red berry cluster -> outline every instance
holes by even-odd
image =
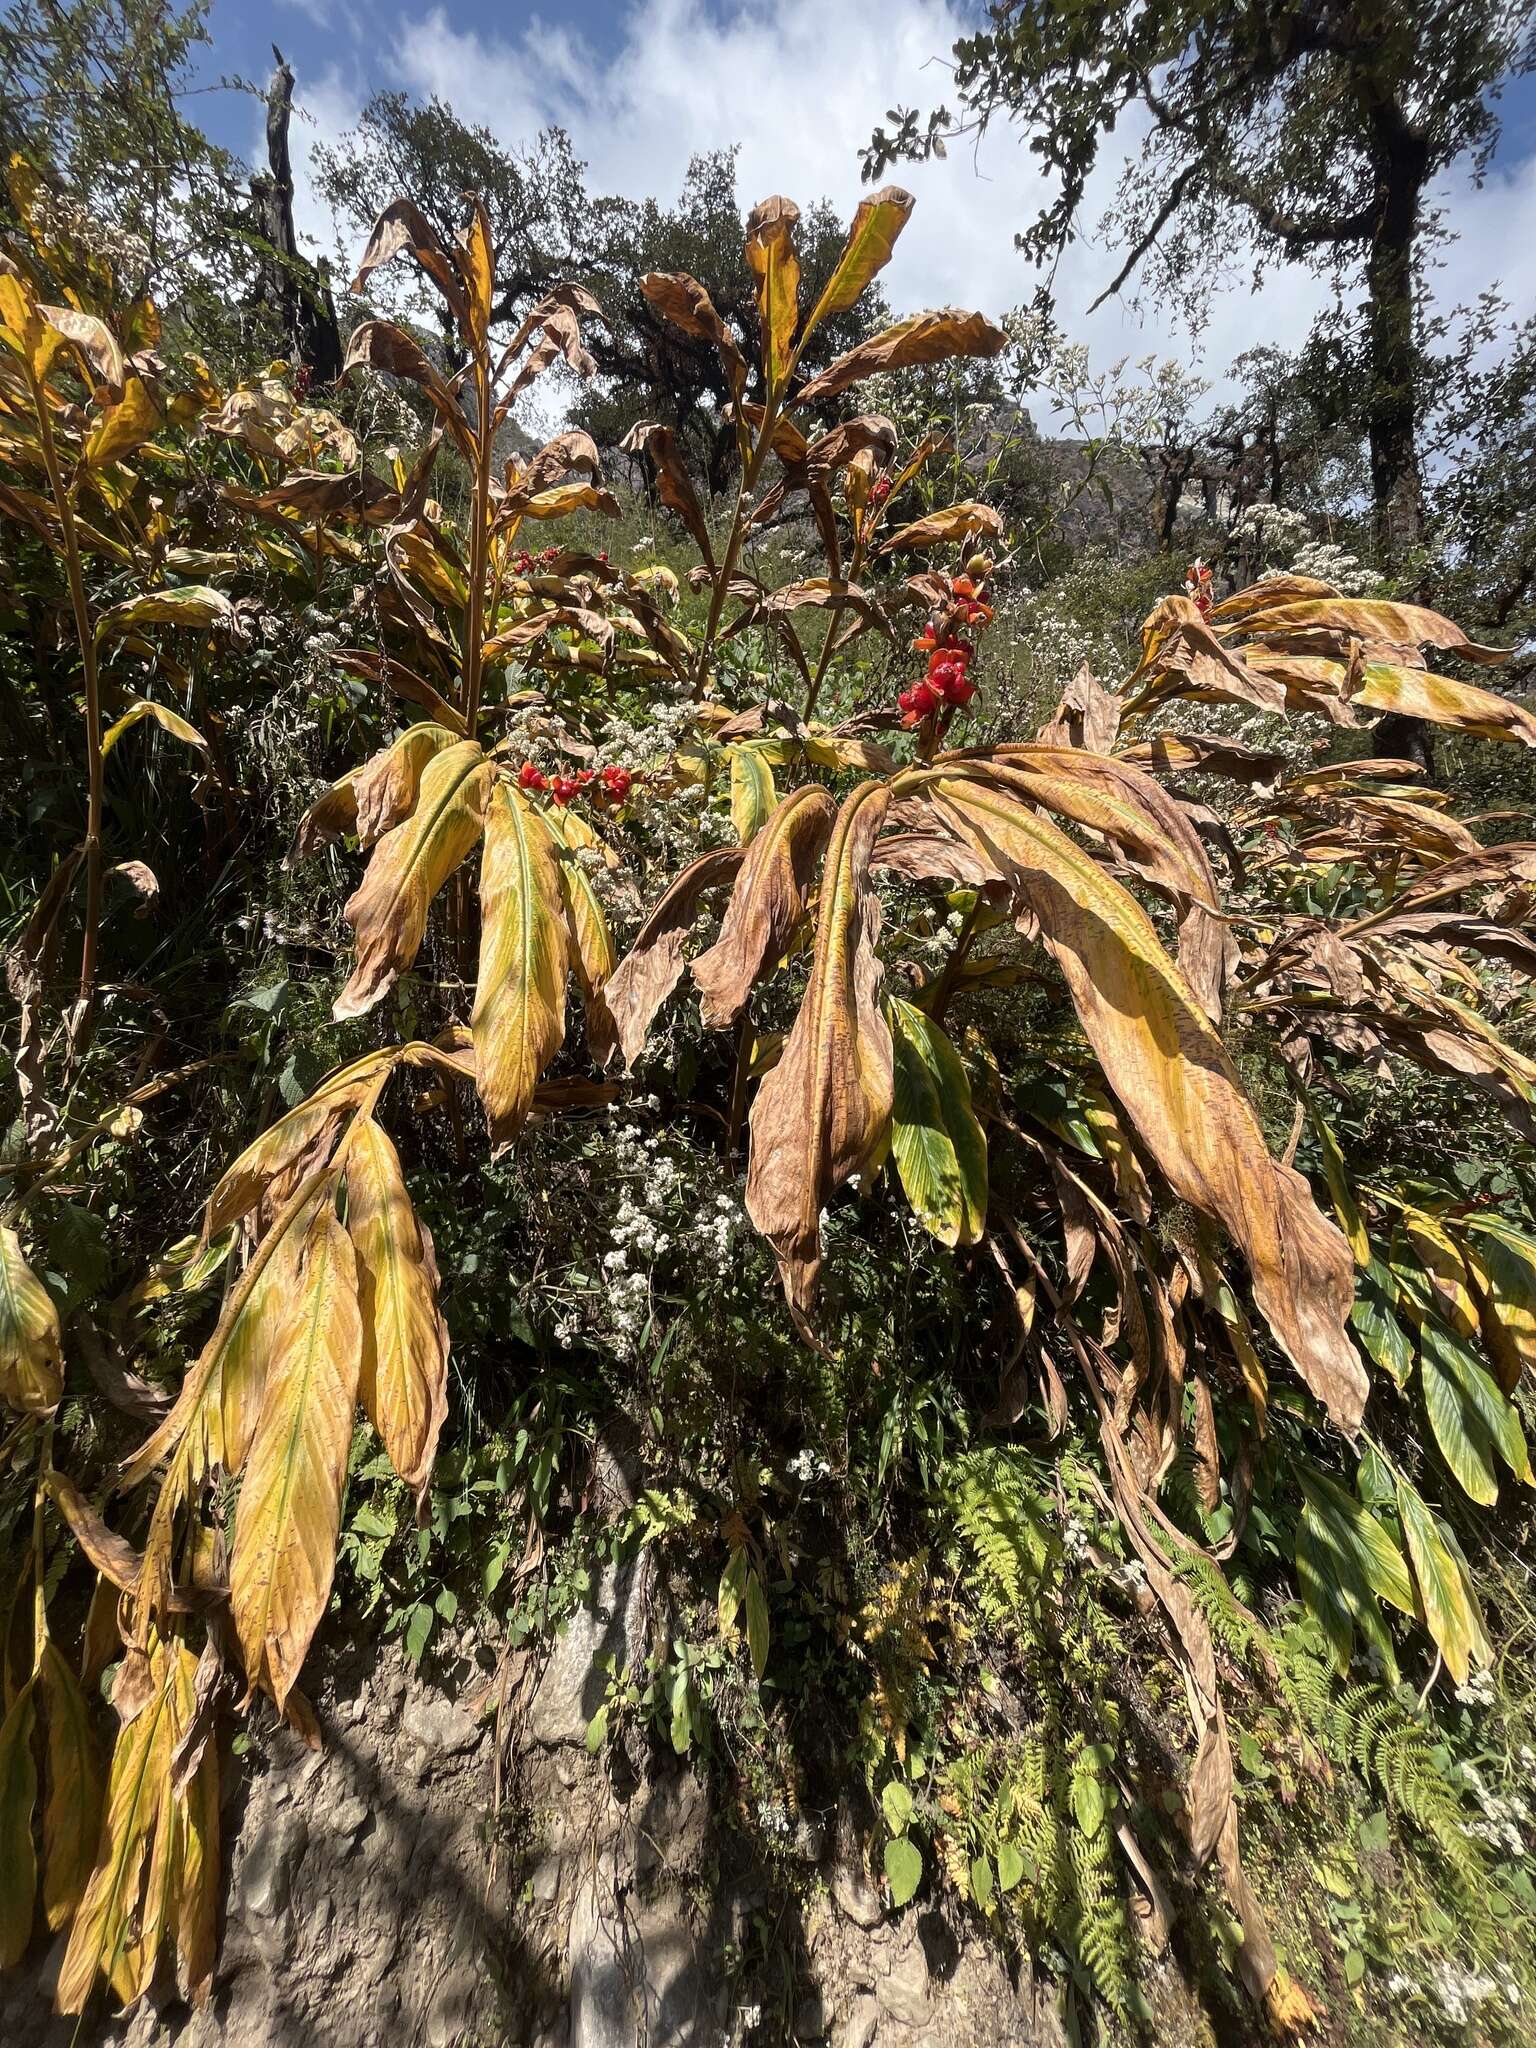
[[[948,591],[950,602],[942,619],[931,620],[913,645],[914,651],[927,656],[927,676],[898,694],[903,726],[912,729],[947,707],[950,715],[969,704],[977,690],[969,672],[975,651],[972,644],[958,636],[960,625],[986,625],[994,614],[981,580],[992,570],[991,559],[976,555],[967,565],[967,572],[950,580]]]
[[[878,506],[884,503],[889,496],[892,488],[890,478],[886,476],[880,476],[875,479],[870,488],[869,497],[872,504]]]
[[[1213,574],[1211,568],[1200,558],[1196,558],[1186,569],[1185,590],[1203,616],[1210,611],[1213,603]]]
[[[596,782],[599,788],[594,792],[597,801],[620,805],[629,794],[634,778],[630,770],[610,764],[597,771],[582,769],[571,775],[547,776],[530,761],[525,761],[519,771],[518,784],[526,793],[548,794],[557,805],[566,806]]]
[[[562,551],[554,546],[549,546],[535,555],[526,550],[521,551],[514,559],[514,570],[520,574],[530,574],[536,567],[547,568],[558,560]]]

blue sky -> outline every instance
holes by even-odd
[[[944,97],[943,58],[975,9],[963,0],[562,0],[558,8],[452,0],[215,0],[203,75],[210,87],[222,72],[265,81],[276,39],[296,71],[302,120],[294,131],[300,226],[319,246],[334,249],[332,224],[306,185],[308,144],[350,126],[370,92],[388,86],[422,98],[433,91],[510,143],[554,122],[568,128],[597,189],[673,198],[692,150],[739,143],[743,202],[779,189],[804,202],[826,195],[847,212],[859,197],[858,146],[893,103],[928,105]],[[1012,248],[1012,231],[1033,212],[1043,189],[1016,134],[1000,130],[975,154],[962,147],[946,162],[901,171],[919,204],[885,280],[893,307],[972,304],[993,315],[1030,297],[1036,278]],[[1506,137],[1485,187],[1454,177],[1439,197],[1457,237],[1433,283],[1442,306],[1468,303],[1495,282],[1518,313],[1536,312],[1536,80],[1524,79],[1505,96]],[[1085,242],[1070,252],[1056,280],[1066,326],[1101,361],[1190,347],[1178,326],[1114,302],[1090,318],[1085,309],[1114,268],[1108,251]],[[1327,296],[1326,286],[1292,267],[1275,273],[1257,295],[1245,289],[1214,296],[1203,344],[1207,375],[1258,341],[1298,342]],[[207,129],[247,156],[259,151],[262,111],[255,99],[211,89],[193,105]],[[1113,185],[1119,162],[1105,163],[1090,217],[1096,218]]]

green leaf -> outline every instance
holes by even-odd
[[[1426,1409],[1439,1449],[1466,1495],[1481,1505],[1492,1506],[1499,1497],[1493,1438],[1467,1386],[1462,1367],[1464,1348],[1440,1325],[1427,1321],[1422,1332],[1421,1375]]]
[[[884,1815],[893,1835],[901,1835],[907,1828],[913,1812],[913,1798],[910,1790],[901,1780],[890,1780],[882,1790],[881,1799]]]
[[[608,1710],[605,1704],[593,1715],[587,1726],[585,1737],[585,1745],[589,1755],[596,1755],[606,1739],[608,1724]]]
[[[994,1874],[992,1865],[987,1856],[981,1855],[973,1859],[970,1869],[971,1890],[976,1903],[984,1912],[990,1905],[994,1890]]]
[[[755,1677],[761,1682],[766,1668],[770,1641],[769,1621],[765,1592],[755,1569],[748,1572],[745,1591],[748,1645]]]
[[[733,1630],[745,1591],[748,1557],[744,1547],[736,1547],[732,1552],[725,1570],[722,1574],[717,1595],[717,1610],[720,1629],[723,1634],[730,1635]]]
[[[1317,1470],[1301,1472],[1301,1483],[1309,1510],[1320,1517],[1332,1533],[1334,1547],[1341,1551],[1352,1551],[1361,1577],[1372,1591],[1409,1615],[1416,1613],[1412,1583],[1406,1563],[1390,1532],[1368,1508]]]
[[[986,1139],[972,1109],[969,1081],[957,1051],[943,1029],[914,1005],[893,997],[889,1005],[895,1080],[890,1144],[902,1185],[917,1217],[938,1240],[950,1246],[977,1243],[985,1231],[988,1183]]]
[[[899,1908],[905,1906],[915,1894],[923,1878],[923,1858],[915,1843],[906,1835],[889,1840],[885,1846],[883,1860],[886,1877],[890,1887],[893,1906]]]
[[[1369,1357],[1401,1387],[1405,1385],[1412,1367],[1413,1349],[1412,1340],[1390,1306],[1395,1293],[1390,1272],[1374,1257],[1357,1278],[1357,1296],[1350,1315],[1351,1325]]]
[[[9,1968],[19,1961],[29,1942],[35,1914],[37,1873],[33,1831],[33,1816],[37,1794],[37,1772],[31,1743],[36,1717],[33,1683],[30,1679],[17,1693],[0,1729],[0,1967]]]
[[[730,807],[732,820],[740,843],[746,846],[777,807],[778,797],[772,770],[762,747],[742,745],[730,748]]]
[[[1398,1478],[1398,1504],[1406,1542],[1419,1589],[1425,1622],[1457,1684],[1464,1684],[1468,1674],[1474,1627],[1457,1561],[1443,1543],[1434,1519],[1421,1497],[1406,1479]]]
[[[999,1845],[997,1855],[997,1873],[999,1889],[1005,1894],[1012,1891],[1022,1879],[1024,1872],[1024,1859],[1019,1849],[1012,1844],[1004,1842]]]
[[[432,1633],[436,1618],[433,1608],[425,1602],[417,1602],[410,1610],[405,1624],[404,1641],[407,1654],[413,1663],[419,1663]]]

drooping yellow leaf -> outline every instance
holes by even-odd
[[[1482,687],[1419,669],[1368,661],[1351,701],[1364,707],[1459,729],[1490,740],[1518,742],[1536,748],[1536,715],[1524,706]]]
[[[124,1961],[140,1919],[146,1864],[167,1793],[174,1733],[172,1706],[174,1667],[172,1651],[156,1639],[149,1648],[150,1697],[140,1712],[119,1730],[113,1755],[94,1867],[75,1916],[55,1995],[56,2010],[69,2015],[83,2010],[101,1973],[121,1988]],[[144,1958],[141,1940],[138,1959],[141,1970]]]
[[[618,958],[605,912],[583,854],[598,852],[611,867],[614,855],[577,814],[567,809],[549,819],[552,831],[561,843],[557,850],[564,911],[571,942],[571,958],[581,990],[586,1021],[588,1051],[597,1065],[608,1066],[617,1047],[617,1027],[607,1001],[606,988]]]
[[[102,320],[75,307],[39,304],[36,309],[39,316],[79,350],[94,375],[94,380],[120,391],[124,383],[125,367],[122,347]]]
[[[845,245],[832,274],[805,324],[806,337],[827,317],[852,307],[873,279],[890,260],[894,247],[910,216],[914,203],[911,193],[890,185],[864,199],[856,210]]]
[[[794,247],[794,231],[800,214],[797,205],[778,194],[755,205],[747,220],[745,257],[756,279],[765,382],[770,392],[780,391],[787,371],[798,321],[799,260]]]
[[[208,1200],[202,1234],[205,1243],[247,1214],[278,1181],[309,1171],[322,1160],[343,1119],[353,1111],[400,1055],[395,1048],[370,1052],[327,1075],[306,1098],[253,1141],[224,1172]]]
[[[111,725],[103,735],[101,750],[104,759],[123,734],[139,722],[147,719],[159,724],[162,729],[186,745],[206,752],[207,742],[197,729],[170,708],[151,700],[130,699],[130,708]]]
[[[496,1146],[513,1142],[526,1119],[540,1075],[563,1043],[565,1032],[565,988],[570,948],[556,843],[539,813],[521,793],[502,783],[494,791],[487,816],[481,874],[481,934],[477,988],[472,1023],[477,1087]]]
[[[43,1817],[43,1897],[48,1927],[55,1932],[70,1919],[84,1892],[96,1855],[102,1800],[101,1772],[84,1696],[74,1672],[52,1639],[44,1641],[38,1672],[46,1730],[46,1794]]]
[[[163,417],[159,407],[145,383],[137,374],[129,372],[124,379],[121,398],[103,408],[85,443],[84,457],[89,468],[100,469],[117,460],[149,440],[162,424]]]
[[[1382,642],[1452,651],[1471,661],[1496,664],[1509,660],[1508,651],[1475,644],[1451,621],[1425,607],[1379,599],[1308,596],[1286,598],[1282,593],[1276,600],[1258,605],[1235,623],[1243,635],[1264,638],[1285,638],[1310,629],[1321,629],[1366,643]],[[1261,584],[1253,588],[1261,597],[1268,586]],[[1220,607],[1212,615],[1213,621],[1223,616]]]
[[[221,1888],[219,1759],[217,1742],[211,1738],[206,1744],[190,1780],[182,1794],[180,1812],[181,1850],[174,1905],[178,1985],[183,1997],[196,2008],[205,2004],[211,1991],[217,1944],[218,1908]]]
[[[1353,1295],[1353,1262],[1342,1234],[1319,1214],[1302,1176],[1270,1158],[1254,1111],[1223,1046],[1136,900],[1060,830],[987,782],[940,768],[911,778],[933,796],[936,816],[965,843],[1004,872],[1037,918],[1110,1085],[1174,1191],[1230,1232],[1248,1259],[1257,1302],[1299,1373],[1341,1427],[1352,1432],[1361,1420],[1367,1388],[1366,1375],[1346,1332]]]
[[[55,1406],[62,1393],[61,1333],[57,1310],[45,1289],[27,1264],[16,1231],[0,1225],[0,1402],[23,1413],[45,1412]]]
[[[470,334],[474,342],[484,344],[489,326],[494,284],[494,255],[488,214],[482,201],[477,198],[473,200],[471,216],[460,237],[458,265],[465,286]]]
[[[948,310],[916,314],[874,335],[843,355],[795,394],[794,405],[813,403],[830,397],[878,372],[928,364],[962,356],[991,359],[1007,346],[1007,333],[977,313]]]
[[[151,590],[113,606],[97,615],[96,638],[102,643],[152,624],[178,624],[201,629],[229,625],[235,617],[234,604],[224,593],[211,586],[185,585]]]
[[[1498,1217],[1471,1218],[1465,1249],[1467,1268],[1478,1296],[1484,1344],[1495,1364],[1503,1391],[1511,1395],[1525,1374],[1536,1377],[1536,1240]]]
[[[306,811],[296,831],[289,864],[296,863],[344,833],[354,833],[364,851],[413,812],[418,800],[422,774],[429,762],[455,742],[455,734],[440,723],[428,721],[412,726],[388,747],[336,782]]]
[[[421,1497],[430,1477],[447,1403],[448,1332],[438,1304],[438,1276],[430,1235],[415,1213],[392,1140],[372,1118],[364,1118],[352,1132],[346,1152],[347,1226],[356,1253],[362,1328],[361,1401],[401,1479]]]
[[[1400,1476],[1397,1482],[1397,1503],[1408,1554],[1412,1564],[1426,1625],[1458,1686],[1466,1684],[1475,1632],[1458,1563],[1447,1548],[1424,1501],[1408,1481]]]
[[[820,1217],[829,1200],[850,1177],[870,1171],[887,1139],[893,1094],[893,1059],[890,1032],[877,1001],[882,968],[875,949],[882,914],[869,877],[871,851],[888,807],[889,791],[882,783],[865,782],[846,799],[836,819],[823,868],[815,950],[807,988],[781,1059],[760,1087],[750,1115],[751,1151],[745,1201],[753,1223],[775,1250],[791,1311],[804,1323],[814,1302],[821,1258]]]
[[[328,1198],[315,1209],[301,1247],[288,1314],[270,1362],[261,1413],[251,1445],[237,1509],[230,1575],[230,1605],[250,1687],[263,1686],[280,1709],[298,1674],[329,1597],[363,1347],[356,1256]]]
[[[36,1680],[30,1678],[13,1700],[0,1725],[0,1968],[14,1967],[28,1947],[35,1915],[37,1872],[33,1833],[33,1818],[37,1795],[37,1777],[32,1745],[36,1716]]]
[[[805,784],[783,799],[749,845],[733,889],[717,942],[692,962],[692,976],[700,991],[702,1019],[710,1029],[725,1029],[737,1018],[756,980],[783,954],[805,910],[807,894],[838,813],[831,796],[818,785]]]
[[[338,1020],[366,1014],[414,961],[423,939],[431,901],[480,837],[496,771],[475,743],[465,740],[438,752],[422,772],[415,812],[383,835],[344,913],[356,936],[356,964],[332,1010]]]
[[[900,550],[927,547],[954,541],[962,541],[979,534],[1000,535],[1004,530],[1004,521],[995,510],[977,502],[961,502],[931,513],[898,529],[876,551],[882,555]]]

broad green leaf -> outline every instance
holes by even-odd
[[[778,798],[772,771],[761,748],[749,745],[739,745],[730,749],[731,774],[730,795],[731,816],[740,844],[747,845],[766,822],[777,806]]]
[[[1006,1894],[1016,1887],[1024,1875],[1024,1859],[1017,1847],[1010,1843],[1004,1842],[999,1845],[997,1855],[997,1873],[999,1890]]]
[[[1370,1358],[1401,1387],[1405,1386],[1412,1369],[1414,1354],[1413,1341],[1394,1313],[1391,1304],[1397,1297],[1392,1273],[1373,1254],[1357,1276],[1357,1295],[1350,1314],[1351,1325]]]
[[[1460,1368],[1460,1349],[1449,1332],[1434,1323],[1424,1323],[1419,1372],[1423,1385],[1423,1403],[1439,1448],[1463,1493],[1482,1507],[1491,1507],[1500,1497],[1494,1443],[1476,1406],[1466,1395]]]
[[[1353,1551],[1360,1575],[1373,1592],[1408,1614],[1416,1612],[1413,1589],[1407,1566],[1389,1530],[1363,1503],[1316,1470],[1303,1470],[1300,1476],[1309,1511],[1327,1525],[1340,1551]]]
[[[753,1569],[748,1571],[745,1588],[746,1628],[750,1655],[755,1678],[761,1682],[766,1669],[770,1645],[770,1626],[765,1592],[757,1571]]]
[[[971,1860],[970,1879],[972,1895],[977,1906],[984,1911],[990,1906],[994,1891],[994,1872],[990,1859],[983,1854]]]
[[[851,308],[890,259],[896,242],[909,219],[914,203],[913,197],[899,187],[885,187],[859,203],[837,264],[805,324],[804,333],[807,339],[823,319]]]
[[[969,1082],[962,1060],[942,1027],[913,1005],[895,997],[889,1002],[894,1068],[891,1149],[903,1187],[915,1214],[936,1239],[950,1246],[976,1244],[985,1233],[988,1188],[986,1138],[972,1109]]]
[[[909,1787],[899,1779],[892,1779],[882,1789],[881,1800],[884,1816],[893,1835],[900,1835],[905,1831],[911,1819],[913,1810],[913,1798]]]
[[[1419,1494],[1406,1479],[1398,1478],[1399,1512],[1427,1627],[1458,1685],[1466,1683],[1473,1635],[1472,1619],[1464,1593],[1460,1568],[1442,1540],[1435,1521]]]
[[[883,1857],[884,1870],[890,1887],[893,1906],[903,1908],[914,1896],[923,1879],[923,1858],[917,1846],[909,1837],[902,1835],[886,1842]]]

